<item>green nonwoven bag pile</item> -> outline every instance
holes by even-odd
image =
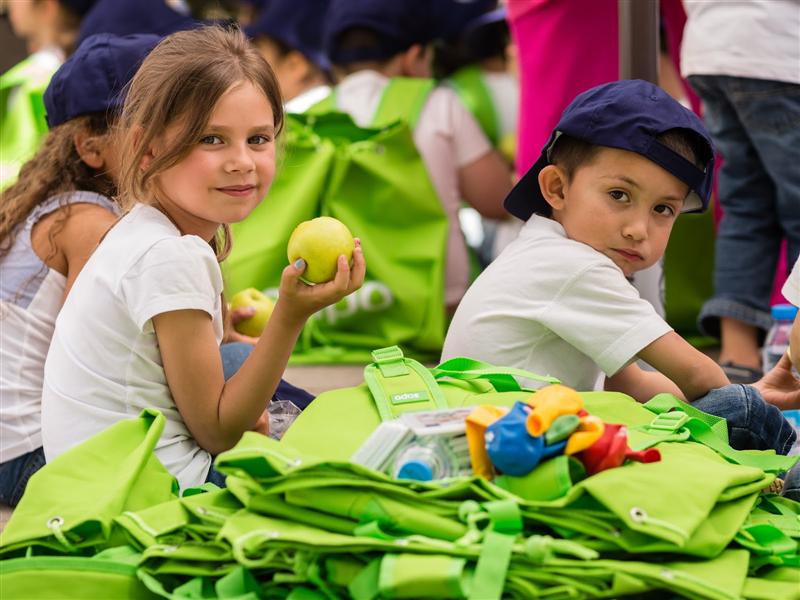
[[[657,446],[663,460],[652,463],[632,463],[588,477],[568,459],[547,461],[525,478],[500,478],[494,483],[478,477],[463,477],[435,482],[400,480],[349,462],[338,447],[318,445],[319,455],[251,432],[215,460],[216,467],[227,476],[227,490],[209,485],[175,494],[174,483],[152,453],[164,419],[153,410],[118,424],[66,453],[40,470],[0,539],[0,585],[4,598],[30,598],[35,585],[40,597],[90,597],[101,589],[118,598],[292,598],[296,600],[343,598],[598,598],[641,597],[652,592],[690,598],[800,598],[800,504],[762,491],[776,476],[771,470],[781,460],[766,453],[735,454],[719,445],[724,436],[716,420],[687,414],[673,430],[658,429],[665,411],[681,407],[663,397],[644,407],[619,394],[582,393],[587,410],[609,422],[626,424],[632,446]],[[370,370],[371,394],[381,395],[383,376],[401,377],[411,386],[432,386],[427,402],[463,405],[486,403],[509,404],[530,392],[515,386],[504,370],[461,360],[424,373],[387,353],[389,362]],[[345,412],[327,424],[331,432],[353,422],[354,435],[359,436],[358,421]],[[367,414],[376,422],[393,409],[390,403]],[[57,515],[64,520],[55,530],[47,523]],[[356,402],[363,402],[362,388],[352,388]]]

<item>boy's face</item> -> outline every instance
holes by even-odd
[[[553,165],[546,167],[559,173],[540,174],[540,184],[545,197],[553,208],[553,218],[563,226],[569,238],[586,244],[607,256],[629,276],[654,264],[663,256],[673,225],[688,193],[688,186],[653,162],[636,153],[612,148],[602,148],[591,162],[576,169],[571,182],[567,181],[563,171]],[[560,189],[547,186],[548,176],[561,176]]]

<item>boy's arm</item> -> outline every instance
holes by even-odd
[[[682,397],[690,402],[695,400],[714,389],[729,385],[729,381],[717,363],[693,347],[675,332],[670,332],[658,338],[640,351],[637,356],[654,367],[666,381],[659,379],[653,374],[641,371],[641,376],[633,370],[622,377],[626,388],[636,391],[640,385],[642,390],[648,392],[655,388],[656,393],[673,391],[675,386],[682,392]],[[617,389],[621,391],[634,395],[626,389]],[[647,400],[655,394],[643,398]],[[643,396],[633,396],[640,400]],[[673,385],[667,389],[669,382]],[[622,375],[622,372],[614,376]]]
[[[605,390],[625,393],[640,402],[645,402],[660,393],[670,393],[685,401],[685,396],[677,385],[658,371],[646,371],[640,368],[637,364],[633,363],[625,367],[614,375],[606,378],[604,388]]]

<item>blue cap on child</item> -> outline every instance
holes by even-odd
[[[446,0],[332,0],[324,27],[324,47],[331,64],[347,64],[359,61],[384,60],[406,50],[416,44],[428,44],[441,35],[442,29],[439,4]],[[344,49],[338,47],[339,36],[350,28],[362,28],[375,32],[378,37],[378,46],[374,45]]]
[[[272,0],[253,24],[245,28],[245,32],[251,39],[261,35],[270,37],[303,54],[314,64],[326,72],[330,69],[330,64],[324,52],[322,43],[323,25],[331,0]]]
[[[454,39],[467,32],[489,22],[505,18],[505,8],[497,9],[498,0],[446,0],[438,3],[437,8],[441,11],[440,18],[441,37],[446,40]],[[492,21],[484,21],[490,14]]]
[[[525,221],[534,213],[548,214],[550,209],[539,188],[538,173],[550,163],[550,152],[559,136],[563,134],[597,145],[621,149],[637,153],[651,160],[688,185],[690,191],[684,202],[683,212],[700,212],[706,209],[711,191],[714,166],[714,148],[710,135],[699,117],[676,101],[658,86],[642,80],[624,80],[600,85],[578,95],[565,110],[553,131],[538,160],[520,180],[503,203],[509,213]],[[656,136],[672,129],[683,129],[694,133],[696,138],[703,141],[706,151],[699,159],[706,164],[705,169],[699,168],[657,140]]]
[[[166,36],[177,31],[194,28],[203,23],[192,18],[183,1],[167,0],[97,0],[96,4],[85,17],[80,25],[79,43],[91,35],[102,33],[111,33],[117,35],[144,33]]]
[[[48,126],[52,128],[80,115],[103,112],[120,107],[124,99],[123,89],[133,76],[144,59],[160,40],[160,36],[149,34],[118,36],[107,34],[99,34],[90,37],[81,44],[76,51],[54,74],[44,94],[44,101]]]

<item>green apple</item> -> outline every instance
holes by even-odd
[[[312,283],[323,283],[333,280],[336,274],[338,256],[343,255],[351,262],[355,244],[353,236],[347,227],[340,221],[331,217],[319,217],[299,224],[292,233],[288,242],[287,253],[290,263],[294,263],[298,258],[302,258],[306,264],[306,268],[302,276],[303,280]]]
[[[235,330],[242,334],[253,337],[259,337],[263,331],[274,309],[274,302],[260,291],[254,288],[249,288],[236,293],[231,299],[231,309],[234,310],[241,308],[250,307],[255,307],[255,314],[251,317],[235,324]]]

